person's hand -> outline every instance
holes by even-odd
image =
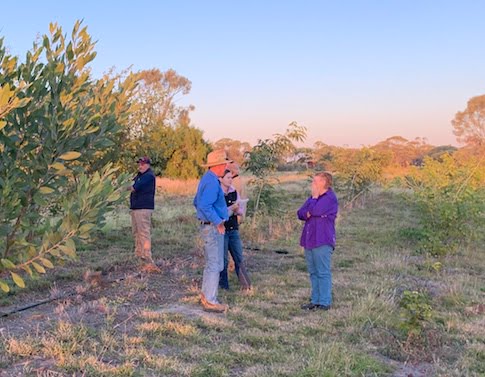
[[[308,211],[306,215],[307,219],[311,217],[311,215],[309,211]]]
[[[131,184],[126,186],[126,191],[134,192],[135,191],[132,185]]]
[[[317,199],[318,198],[320,194],[319,189],[315,184],[312,184],[311,189],[311,194],[313,199]]]
[[[230,206],[230,207],[233,212],[233,213],[237,213],[239,209],[239,205],[238,203],[234,203],[234,204]]]
[[[225,229],[224,222],[221,223],[216,226],[217,230],[220,234],[225,234]]]

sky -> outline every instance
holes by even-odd
[[[456,112],[465,110],[468,99],[485,93],[485,28],[483,20],[485,1],[378,0],[316,1],[259,0],[231,1],[139,0],[135,1],[85,0],[76,2],[51,0],[26,0],[2,4],[0,35],[11,53],[23,59],[36,37],[48,33],[50,22],[56,22],[69,34],[76,20],[81,19],[96,43],[97,56],[91,64],[93,75],[99,77],[113,67],[120,71],[129,67],[134,71],[157,68],[163,71],[172,69],[192,82],[192,91],[178,103],[195,105],[191,118],[194,126],[204,131],[204,137],[212,142],[225,137],[256,144],[258,139],[270,138],[276,133],[283,133],[292,120],[307,128],[307,147],[318,141],[331,145],[348,146],[369,146],[392,136],[401,136],[410,140],[421,136],[434,145],[457,144],[450,124]]]

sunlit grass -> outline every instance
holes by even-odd
[[[9,327],[28,318],[30,312],[2,322],[0,368],[19,374],[22,363],[49,363],[49,369],[61,375],[122,376],[389,376],[405,362],[430,362],[436,376],[462,376],[465,369],[470,377],[483,373],[483,314],[478,306],[483,300],[484,255],[472,248],[439,260],[443,268],[432,268],[437,260],[419,254],[399,235],[399,229],[414,222],[413,208],[394,191],[376,191],[364,206],[341,212],[338,225],[338,244],[333,257],[334,305],[329,312],[304,312],[299,305],[307,301],[310,293],[305,261],[298,241],[301,224],[295,218],[295,211],[308,194],[308,181],[304,174],[280,176],[281,186],[287,193],[283,215],[271,218],[262,217],[253,224],[246,222],[241,228],[243,244],[252,248],[244,251],[254,288],[248,296],[241,294],[235,274],[231,272],[231,290],[220,292],[220,299],[231,306],[226,315],[204,313],[200,310],[198,294],[202,276],[203,256],[197,237],[197,226],[189,183],[183,196],[176,192],[182,189],[173,182],[163,181],[172,192],[161,192],[153,218],[153,256],[163,271],[161,275],[137,276],[100,288],[82,290],[83,294],[64,300],[35,328],[25,320],[26,329],[9,332]],[[94,244],[79,248],[80,261],[69,264],[49,276],[53,280],[62,277],[67,282],[80,283],[85,268],[110,271],[118,278],[125,271],[135,269],[128,208],[120,208],[118,213],[112,216]],[[419,289],[429,294],[435,317],[424,330],[424,340],[431,344],[428,348],[414,349],[401,329],[399,301],[405,289]],[[420,351],[430,356],[419,360]]]

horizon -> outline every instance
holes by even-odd
[[[204,131],[204,139],[213,142],[225,138],[246,141],[252,145],[277,133],[283,133],[292,120],[307,128],[307,139],[302,145],[311,147],[317,140],[329,145],[355,147],[374,145],[392,136],[400,136],[410,140],[426,137],[428,144],[460,146],[452,132],[451,122],[457,112],[465,110],[468,99],[485,93],[485,51],[477,48],[485,37],[481,14],[485,14],[485,3],[444,1],[437,4],[414,2],[384,4],[377,1],[339,3],[308,1],[298,4],[288,1],[260,3],[252,0],[243,4],[212,1],[205,3],[190,1],[159,3],[142,0],[138,3],[118,2],[116,8],[108,2],[85,1],[81,7],[49,0],[40,3],[29,0],[22,5],[22,23],[15,17],[6,17],[0,21],[0,35],[11,52],[22,60],[38,35],[47,34],[50,22],[57,22],[68,36],[77,18],[82,20],[96,44],[97,57],[90,65],[94,77],[99,77],[113,66],[118,71],[131,66],[133,71],[155,68],[162,70],[172,69],[192,82],[191,94],[179,99],[181,104],[192,104],[196,109],[191,113],[192,125]],[[21,7],[8,2],[4,7],[5,14],[17,14]]]

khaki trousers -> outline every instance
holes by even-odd
[[[151,245],[151,219],[153,210],[149,209],[137,209],[130,211],[132,223],[132,232],[134,240],[135,248],[135,255],[144,260],[148,262],[152,262]]]

